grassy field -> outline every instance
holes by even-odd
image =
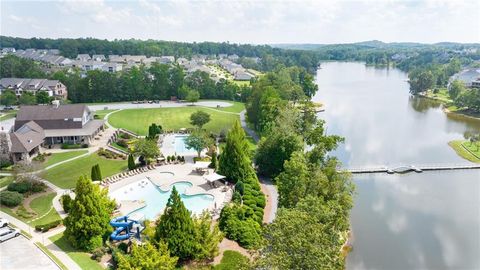
[[[463,140],[455,140],[448,143],[455,151],[458,155],[467,160],[472,161],[470,162],[480,163],[480,147],[477,148],[474,144],[470,144],[470,142]]]
[[[243,81],[237,80],[233,80],[234,83],[240,87],[245,86],[250,86],[250,81]]]
[[[233,105],[228,107],[215,108],[211,108],[213,109],[222,111],[235,113],[239,113],[244,110],[245,110],[245,104],[241,102],[233,101],[227,101]],[[207,101],[217,101],[215,100],[204,100]],[[226,102],[223,100],[217,100],[219,101]]]
[[[81,269],[90,269],[88,270],[104,269],[98,262],[90,258],[91,255],[87,253],[79,251],[72,247],[63,235],[63,233],[60,233],[49,238],[52,242],[62,250],[74,261],[79,265]]]
[[[224,129],[228,130],[234,122],[235,120],[240,119],[238,115],[224,113],[201,107],[193,107],[165,108],[143,109],[133,109],[123,110],[112,114],[109,118],[109,123],[115,127],[126,129],[141,135],[147,135],[150,124],[155,123],[162,125],[164,130],[177,130],[181,128],[186,128],[193,127],[190,123],[190,115],[198,110],[206,112],[211,115],[211,121],[204,126],[205,129],[217,133]]]
[[[0,176],[0,188],[4,187],[8,185],[13,182],[13,177],[9,176]]]
[[[97,110],[99,111],[95,111],[94,114],[95,115],[99,116],[98,117],[98,119],[104,119],[105,115],[111,112],[115,111],[116,110]]]
[[[0,121],[6,120],[16,117],[16,115],[17,111],[10,111],[12,112],[2,113],[2,115],[0,117]]]
[[[52,155],[48,156],[46,160],[42,165],[44,168],[52,165],[62,161],[76,157],[87,153],[89,151],[87,150],[76,150],[74,151],[63,152],[57,153],[53,153]]]
[[[50,193],[46,195],[36,198],[30,202],[30,208],[35,211],[38,215],[37,217],[39,217],[45,214],[47,214],[45,216],[39,219],[37,219],[31,222],[30,225],[33,226],[41,224],[46,224],[52,222],[56,220],[60,220],[61,218],[57,212],[53,207],[52,209],[52,201],[56,195],[56,193]]]
[[[51,211],[50,210],[52,207],[52,201],[56,194],[55,192],[50,192],[43,195],[32,200],[29,205],[31,209],[37,214],[28,218],[18,215],[14,209],[4,206],[0,206],[0,210],[24,222],[30,222],[29,225],[34,226],[40,224],[44,224],[52,221],[62,219],[55,210]],[[33,220],[40,217],[46,214],[48,215],[36,220]]]
[[[428,91],[426,95],[427,97],[435,99],[440,101],[444,103],[451,103],[452,101],[452,100],[449,95],[448,91],[446,88],[442,88],[436,93],[431,92],[433,91]]]
[[[94,153],[85,157],[79,158],[70,162],[65,163],[48,170],[42,173],[43,178],[62,188],[74,188],[77,180],[82,175],[90,176],[92,166],[96,164],[100,165],[102,175],[104,178],[120,172],[127,169],[127,160],[114,160],[101,157]]]
[[[68,268],[52,253],[41,243],[39,242],[35,242],[35,246],[36,245],[53,260],[54,260],[57,265],[63,270],[68,270]]]

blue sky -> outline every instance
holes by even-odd
[[[89,1],[24,1],[0,0],[0,31],[2,35],[22,37],[92,37],[106,39],[154,39],[184,41],[228,41],[238,43],[344,43],[377,39],[388,42],[405,41],[431,43],[443,41],[466,42],[480,42],[480,1],[460,0],[437,1],[433,0],[411,1],[387,0],[365,1],[332,0],[326,1],[188,1],[181,0],[169,1],[134,0],[124,1],[93,0]]]

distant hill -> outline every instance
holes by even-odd
[[[370,41],[365,41],[353,43],[333,44],[313,44],[309,43],[305,44],[270,44],[270,46],[278,48],[286,49],[299,50],[315,50],[335,48],[343,48],[370,49],[402,49],[417,48],[436,47],[451,48],[453,49],[459,47],[473,47],[480,48],[480,43],[465,43],[447,42],[443,42],[432,44],[419,43],[411,42],[394,42],[388,43],[377,40],[372,40]]]

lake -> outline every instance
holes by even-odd
[[[480,269],[480,170],[461,170],[455,171],[413,173],[401,175],[371,174],[353,176],[356,187],[355,205],[351,212],[353,249],[347,259],[347,269]],[[326,111],[318,115],[327,121],[327,133],[344,136],[347,140],[332,154],[339,158],[345,167],[357,167],[442,164],[469,164],[456,154],[446,143],[455,139],[462,139],[465,132],[471,130],[480,130],[480,121],[457,116],[448,116],[443,112],[440,104],[434,101],[410,96],[406,73],[397,69],[366,67],[363,63],[349,62],[325,62],[317,73],[318,92],[312,100],[324,103]]]

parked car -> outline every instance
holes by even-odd
[[[0,231],[0,242],[1,242],[5,241],[14,237],[16,237],[20,235],[20,231],[17,229],[6,227],[8,228],[2,228]]]
[[[2,228],[8,225],[9,223],[9,221],[8,220],[4,218],[0,218],[0,227]]]

